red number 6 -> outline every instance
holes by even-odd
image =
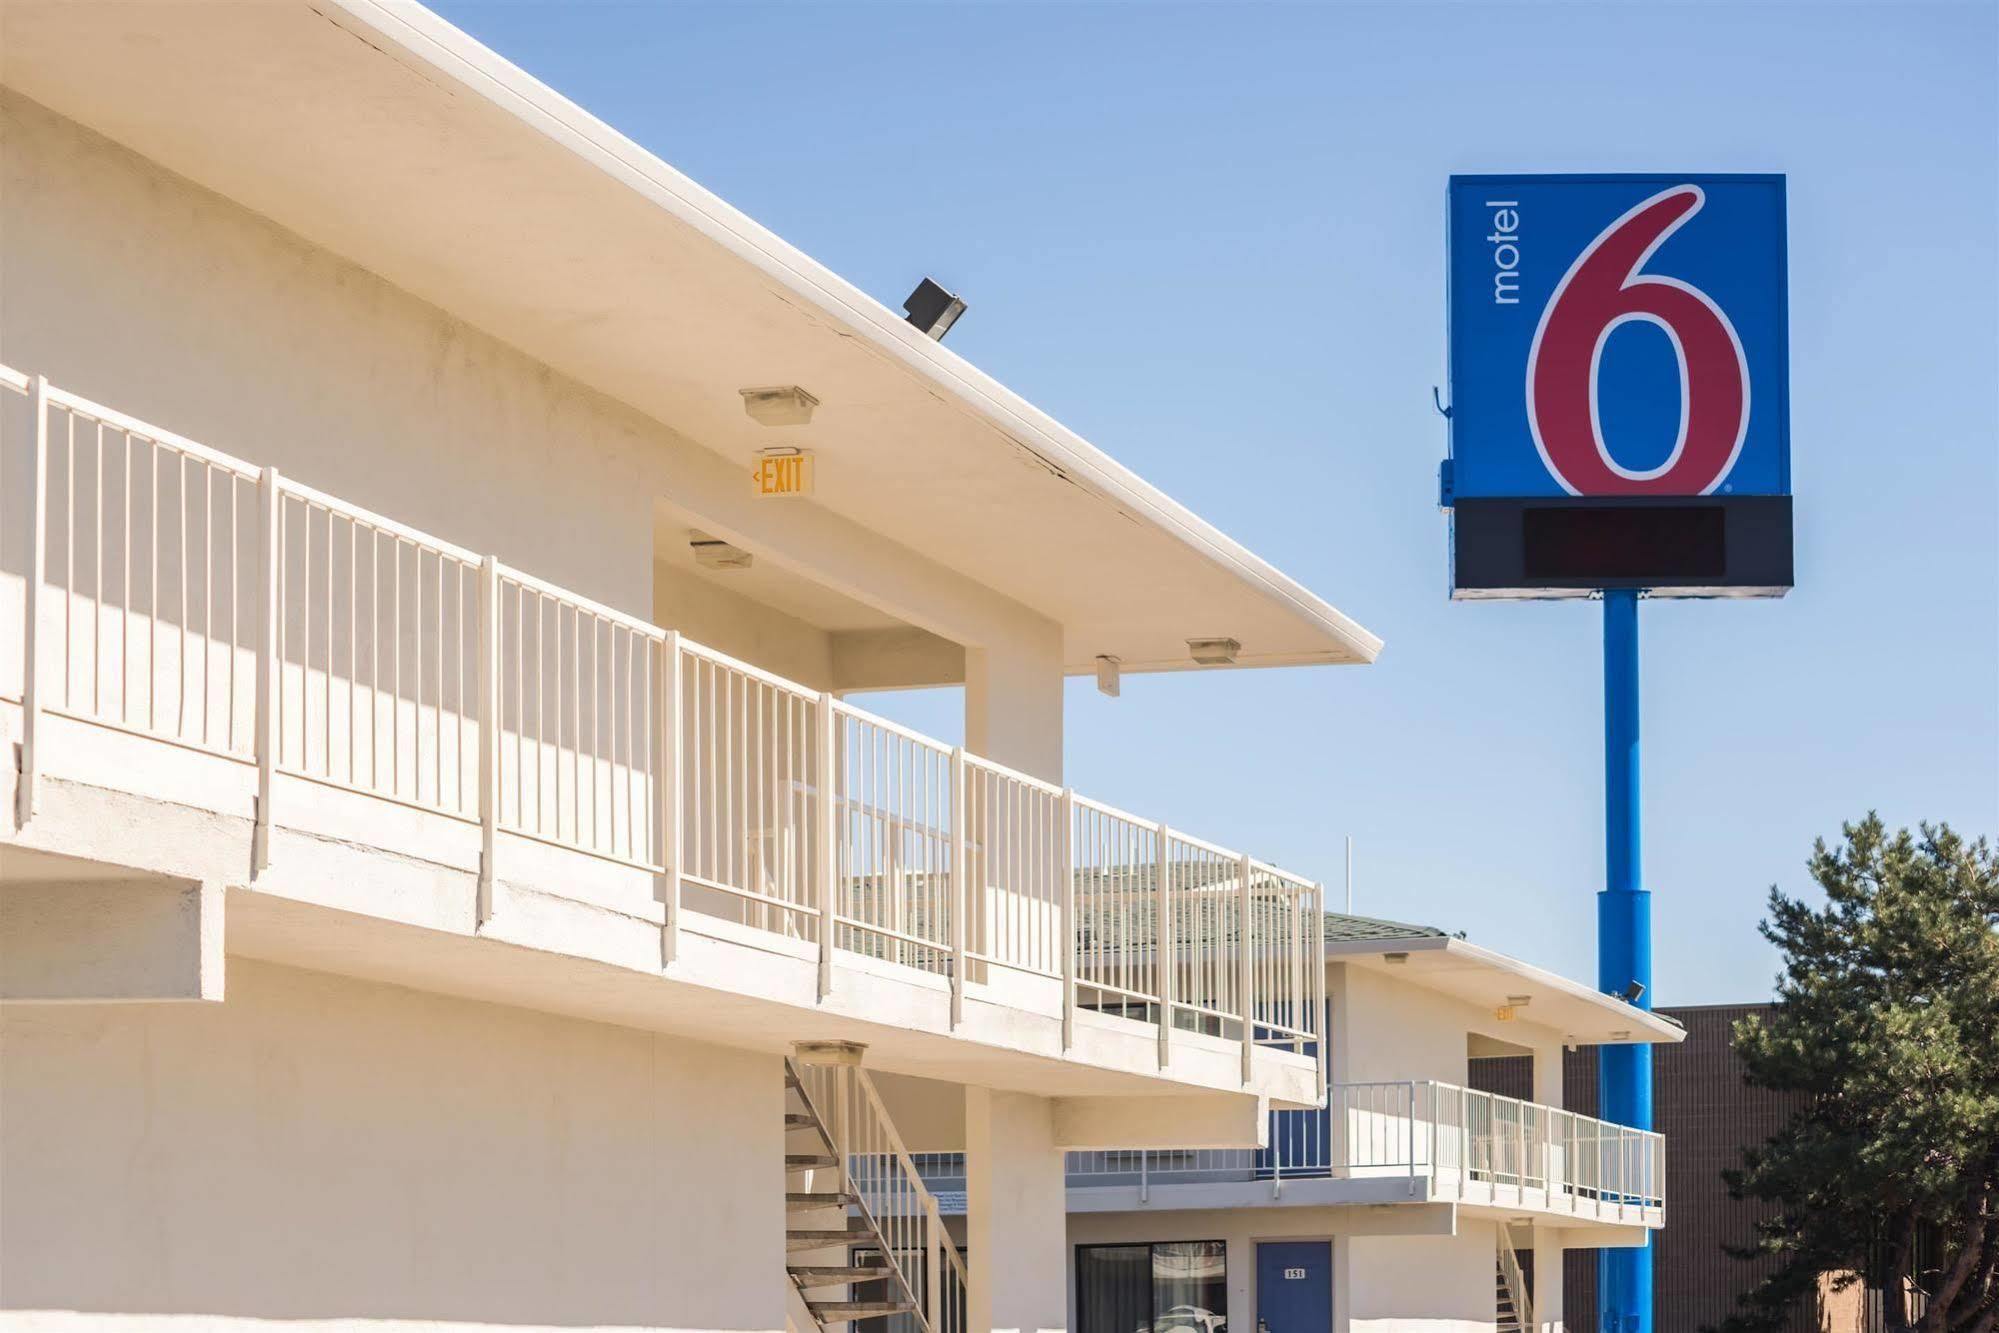
[[[1537,329],[1526,368],[1527,413],[1537,449],[1552,475],[1570,495],[1706,495],[1728,475],[1742,446],[1749,417],[1749,378],[1740,340],[1726,316],[1706,294],[1682,281],[1638,272],[1659,246],[1703,207],[1704,193],[1695,185],[1681,185],[1652,196],[1605,229],[1580,256],[1555,289]],[[1672,452],[1660,466],[1639,471],[1619,465],[1604,439],[1597,408],[1598,364],[1611,330],[1633,319],[1652,323],[1663,329],[1674,348],[1680,372],[1680,420]]]

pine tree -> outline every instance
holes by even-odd
[[[1844,826],[1842,847],[1817,842],[1808,866],[1826,901],[1818,908],[1772,888],[1763,932],[1785,956],[1773,1012],[1741,1021],[1734,1033],[1750,1085],[1804,1094],[1806,1106],[1774,1137],[1745,1153],[1742,1169],[1725,1173],[1733,1196],[1773,1202],[1778,1210],[1737,1257],[1776,1257],[1777,1265],[1721,1327],[1727,1333],[1762,1333],[1782,1327],[1787,1313],[1815,1292],[1822,1274],[1883,1289],[1888,1326],[1930,1333],[1992,1333],[1999,1321],[1999,858],[1983,839],[1968,843],[1944,824],[1889,836],[1878,816]]]

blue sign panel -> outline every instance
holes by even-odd
[[[1449,488],[1455,498],[1789,496],[1785,188],[1782,176],[1453,176],[1448,203],[1452,461]]]

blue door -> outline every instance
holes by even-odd
[[[1305,1242],[1260,1242],[1257,1246],[1257,1333],[1329,1333],[1332,1321],[1332,1262],[1330,1241]]]

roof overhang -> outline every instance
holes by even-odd
[[[1365,967],[1496,1012],[1513,997],[1527,996],[1527,1005],[1516,1008],[1516,1020],[1555,1030],[1570,1045],[1642,1044],[1677,1043],[1686,1037],[1681,1025],[1578,982],[1458,938],[1426,936],[1397,940],[1327,942],[1328,962]]]
[[[20,92],[305,237],[748,469],[757,448],[798,443],[818,451],[816,502],[1061,624],[1067,668],[1086,672],[1100,653],[1120,657],[1127,671],[1188,668],[1187,638],[1235,637],[1243,666],[1372,661],[1379,638],[861,291],[429,11],[385,0],[269,0],[261,5],[14,0],[0,8],[0,78]],[[810,426],[774,431],[747,418],[740,389],[800,384],[821,400]]]

